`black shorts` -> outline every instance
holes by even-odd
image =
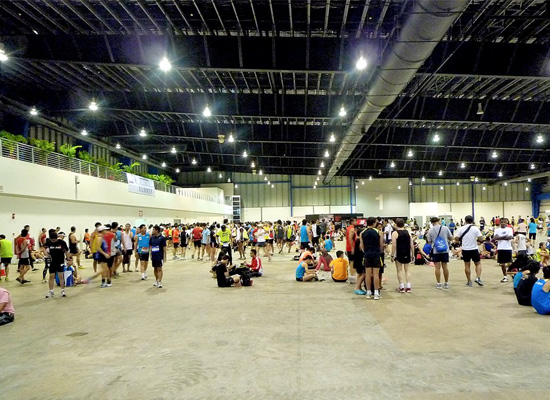
[[[257,245],[257,247],[266,247],[266,242],[258,242]]]
[[[109,269],[113,267],[116,256],[117,255],[113,255],[111,256],[106,260],[107,266]]]
[[[179,247],[179,243],[173,242],[173,246],[175,249]]]
[[[62,265],[64,264],[54,264],[50,263],[49,266],[49,273],[52,274],[59,273],[63,273],[64,266]]]
[[[412,262],[412,261],[409,254],[408,256],[399,256],[395,258],[395,262],[396,261],[402,264],[408,264]]]
[[[497,255],[497,263],[500,264],[504,264],[511,263],[512,261],[512,250],[498,250]]]
[[[123,253],[123,263],[125,264],[129,264],[131,259],[131,256],[133,251],[131,250],[125,250]]]
[[[162,268],[163,266],[163,260],[152,260],[152,264],[153,268]]]
[[[296,281],[303,282],[303,278],[296,278]]]
[[[148,262],[149,260],[149,253],[139,253],[139,257],[140,261],[143,261]]]
[[[536,235],[538,234],[534,233],[529,233],[529,239],[536,240]]]
[[[475,250],[462,250],[462,254],[463,260],[464,262],[468,262],[472,261],[476,263],[480,262],[480,256],[479,252],[476,248]]]
[[[268,244],[273,244],[274,243],[274,239],[267,239],[266,242]]]
[[[26,265],[30,265],[30,261],[29,258],[20,258],[18,261],[18,266]]]
[[[315,245],[319,244],[319,236],[315,237],[312,237],[312,244]]]
[[[309,248],[309,242],[301,242],[301,246],[300,244],[301,249],[305,249],[304,250]]]
[[[434,263],[438,262],[447,263],[449,262],[449,253],[447,252],[445,253],[432,253],[431,257],[431,261],[435,262]]]
[[[346,252],[349,262],[354,262],[354,254],[350,251],[346,251]]]
[[[10,258],[1,258],[0,261],[0,263],[4,265],[5,266],[9,264],[10,264],[12,259]]]
[[[200,248],[201,246],[201,240],[194,240],[194,247],[196,248]]]
[[[365,257],[364,260],[364,265],[365,269],[368,268],[375,268],[377,269],[381,267],[381,262],[380,257]]]
[[[333,281],[336,282],[347,282],[347,280],[337,280],[333,278],[335,277],[332,277]]]

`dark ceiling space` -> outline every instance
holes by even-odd
[[[414,7],[416,1],[392,0],[271,0],[267,1],[233,0],[185,1],[173,0],[16,0],[0,3],[0,39],[9,60],[0,64],[0,96],[28,106],[36,106],[44,116],[68,118],[78,129],[86,128],[92,137],[123,148],[183,171],[204,170],[208,165],[219,170],[251,172],[251,161],[268,173],[317,174],[322,161],[329,168],[351,121],[364,100],[378,68],[382,65]],[[550,114],[550,5],[544,0],[472,0],[395,102],[383,111],[336,174],[363,177],[380,174],[386,177],[469,178],[496,179],[499,171],[508,177],[549,170]],[[369,62],[366,70],[357,71],[354,64],[361,55]],[[166,56],[173,66],[168,72],[159,70],[159,61]],[[98,112],[87,108],[93,98],[99,106]],[[210,118],[202,115],[206,105],[212,110]],[[137,134],[142,128],[149,133],[145,139]],[[338,116],[341,106],[348,111],[345,117]],[[223,144],[217,140],[222,133],[227,138]],[[168,155],[173,145],[179,152]]]

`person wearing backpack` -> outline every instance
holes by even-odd
[[[440,290],[443,289],[449,289],[450,287],[448,282],[449,278],[448,261],[449,263],[449,243],[452,238],[452,236],[447,226],[442,226],[438,217],[432,217],[431,220],[432,226],[426,236],[426,241],[433,245],[432,254],[432,260],[435,266],[436,288]],[[441,283],[441,269],[443,269],[444,278],[445,282],[443,287]]]
[[[483,236],[478,228],[473,225],[474,220],[472,216],[469,215],[465,217],[465,225],[458,229],[455,237],[461,242],[462,248],[462,253],[465,269],[465,273],[467,280],[466,286],[471,287],[473,286],[471,279],[471,262],[474,261],[476,272],[476,276],[475,283],[482,287],[483,285],[481,278],[482,269],[480,260],[479,247],[479,243],[483,240]]]

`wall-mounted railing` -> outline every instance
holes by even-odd
[[[0,138],[0,156],[30,163],[72,172],[75,173],[125,183],[127,183],[127,177],[126,172],[118,170],[81,160],[77,158],[54,152],[50,152],[40,148],[2,138]],[[205,194],[189,188],[181,188],[176,186],[153,180],[156,190],[171,193],[196,200],[201,200],[221,204],[225,204],[225,199]]]

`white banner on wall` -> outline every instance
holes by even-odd
[[[152,180],[135,175],[127,173],[128,188],[130,192],[145,195],[151,196],[155,196],[155,188],[154,183]]]

